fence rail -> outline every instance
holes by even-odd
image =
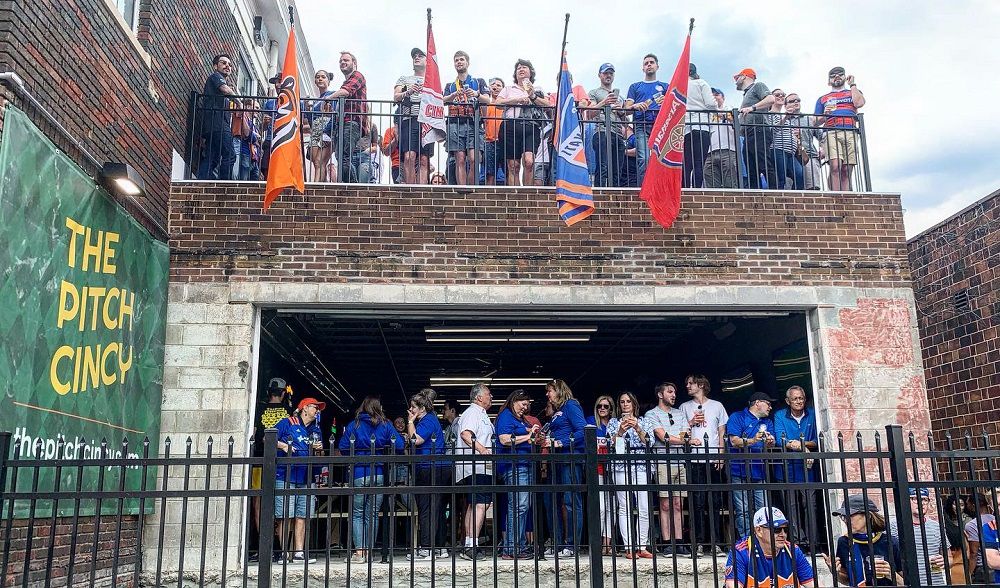
[[[446,120],[447,132],[442,141],[423,145],[423,130],[409,107],[391,101],[337,99],[303,99],[301,113],[302,158],[308,182],[480,185],[553,185],[551,140],[555,108],[453,105]],[[689,110],[685,130],[684,187],[705,188],[871,191],[871,182],[864,115],[830,118],[782,112],[756,112],[743,115],[737,110]],[[217,97],[193,93],[189,101],[185,178],[206,180],[227,179],[256,180],[265,178],[276,110],[274,98],[235,95],[223,103]],[[647,145],[653,124],[642,112],[609,106],[579,108],[591,177],[596,187],[639,187],[650,156]]]
[[[266,432],[261,456],[238,456],[231,438],[219,454],[212,439],[200,455],[188,439],[180,455],[168,440],[161,457],[152,456],[147,442],[137,456],[53,460],[34,457],[31,448],[0,434],[0,529],[3,586],[191,585],[546,586],[723,586],[731,570],[758,578],[740,585],[779,586],[813,583],[820,586],[897,585],[997,585],[989,565],[1000,568],[1000,552],[988,536],[991,516],[998,508],[1000,453],[983,438],[967,438],[942,450],[923,449],[897,426],[889,426],[884,437],[821,439],[816,452],[717,453],[689,446],[668,453],[645,446],[631,450],[601,442],[592,426],[584,430],[584,450],[507,454],[363,455],[361,451],[336,452],[337,439],[330,439],[324,455],[278,457],[275,431]],[[793,582],[778,569],[753,569],[763,561],[750,556],[750,571],[727,560],[746,548],[745,536],[751,535],[750,550],[789,543],[801,566],[789,568]],[[851,518],[832,518],[850,494],[859,505],[872,501],[882,518],[863,516],[854,541],[844,534]],[[788,522],[768,518],[760,527],[751,519],[759,506],[778,506]],[[455,483],[451,474],[460,463],[492,473]],[[950,550],[940,538],[956,536],[976,532],[977,543],[953,542]],[[831,573],[823,554],[842,562],[843,574]],[[875,549],[855,548],[859,536],[876,541]],[[85,491],[84,480],[96,478],[96,485]],[[962,504],[976,506],[963,519]]]

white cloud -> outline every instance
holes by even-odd
[[[640,57],[650,50],[661,57],[661,79],[669,78],[682,45],[688,17],[697,18],[691,56],[705,79],[728,92],[732,104],[737,98],[730,75],[745,66],[754,67],[767,84],[799,92],[808,104],[825,91],[826,72],[832,65],[842,65],[854,74],[869,103],[864,108],[874,189],[902,193],[909,235],[955,212],[999,186],[1000,178],[993,170],[1000,147],[1000,115],[990,109],[990,98],[1000,94],[1000,53],[993,42],[1000,19],[1000,2],[981,0],[938,2],[929,0],[868,2],[863,0],[811,1],[766,6],[725,1],[695,7],[649,0],[638,0],[623,4],[588,0],[485,5],[453,0],[430,0],[421,4],[384,0],[352,4],[349,12],[323,0],[297,0],[315,66],[335,70],[339,49],[350,49],[358,56],[372,99],[388,99],[397,76],[410,71],[409,49],[424,45],[427,5],[433,9],[435,35],[443,80],[452,77],[451,55],[460,48],[472,54],[472,74],[509,78],[517,57],[532,59],[541,86],[551,90],[557,69],[564,13],[571,12],[567,60],[578,82],[589,88],[596,85],[596,66],[609,60],[618,66],[617,86],[625,87],[640,78]]]

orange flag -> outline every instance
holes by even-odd
[[[277,98],[270,157],[263,208],[265,212],[271,204],[285,188],[294,187],[300,193],[304,193],[304,175],[302,157],[302,144],[300,124],[300,104],[299,77],[297,73],[295,31],[293,27],[290,32],[286,50],[279,93]]]

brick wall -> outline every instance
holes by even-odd
[[[978,436],[985,431],[993,448],[1000,444],[1000,330],[1000,190],[911,240],[908,244],[933,430],[937,445],[944,447],[947,433],[960,438],[969,432]],[[963,447],[965,440],[956,439]]]
[[[56,518],[54,529],[50,527],[50,520],[33,525],[30,560],[26,567],[28,520],[13,520],[10,530],[10,552],[6,575],[0,585],[7,586],[21,586],[23,581],[30,586],[50,585],[65,586],[132,586],[138,552],[138,518],[134,516],[122,516],[120,535],[116,516],[104,516],[96,530],[97,551],[94,557],[95,529],[93,517],[82,517],[74,528],[71,517]],[[76,540],[72,577],[68,578],[71,544],[75,534]],[[8,526],[6,522],[0,528],[0,545],[7,542]],[[118,563],[117,576],[112,582],[113,564],[117,552]],[[92,585],[89,578],[93,569],[95,580]],[[48,556],[51,547],[51,562]]]
[[[304,195],[283,195],[267,214],[261,212],[262,184],[174,183],[170,208],[171,281],[220,282],[233,280],[503,284],[694,284],[821,285],[910,287],[899,196],[866,194],[686,192],[680,218],[668,232],[656,225],[634,191],[597,191],[598,211],[588,220],[568,229],[559,219],[550,189],[436,190],[395,186],[309,187]]]
[[[165,225],[172,149],[184,154],[187,100],[191,90],[201,91],[215,53],[235,50],[236,23],[225,0],[138,0],[140,14],[138,38],[132,38],[116,21],[115,11],[105,0],[33,0],[29,2],[0,1],[0,71],[15,71],[45,108],[99,161],[126,161],[143,174],[149,195],[145,206]],[[29,113],[48,136],[90,173],[96,171],[24,101],[13,97],[12,102]]]

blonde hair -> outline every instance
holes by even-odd
[[[598,406],[601,402],[606,400],[610,407],[609,414],[609,418],[615,418],[619,417],[617,409],[616,404],[612,398],[608,395],[602,395],[597,398],[594,407],[594,414],[595,422],[599,422],[598,411]]]
[[[572,392],[568,384],[563,380],[559,379],[555,379],[547,384],[546,389],[553,388],[556,392],[556,399],[553,403],[555,409],[559,409],[569,400],[573,398]]]

